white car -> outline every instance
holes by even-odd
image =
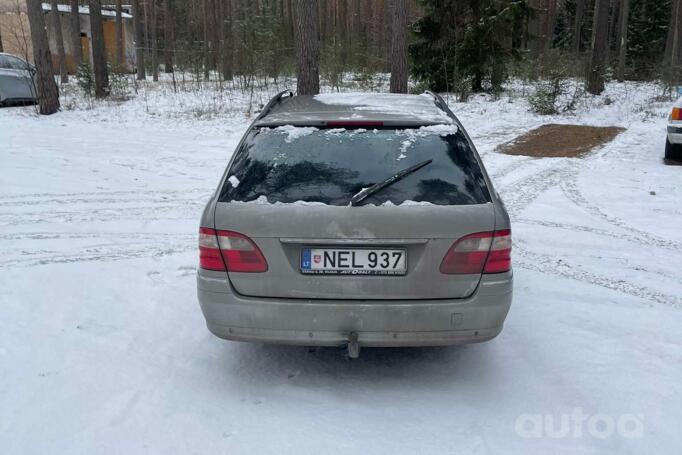
[[[682,97],[675,104],[669,117],[667,129],[667,136],[665,152],[665,159],[682,160]]]

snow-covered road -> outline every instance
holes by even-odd
[[[207,332],[195,297],[196,235],[199,214],[248,121],[242,117],[228,120],[186,121],[96,109],[36,118],[29,109],[0,109],[0,453],[316,453],[627,454],[676,453],[682,446],[682,336],[682,167],[662,165],[666,104],[636,111],[649,99],[612,87],[615,103],[586,108],[573,117],[543,118],[529,114],[520,102],[477,100],[454,108],[478,145],[488,169],[513,218],[516,283],[514,304],[503,333],[490,343],[462,347],[418,349],[365,349],[358,361],[347,361],[339,350],[239,344],[218,340]],[[609,145],[583,159],[537,159],[496,154],[494,146],[549,121],[623,126],[628,129]]]

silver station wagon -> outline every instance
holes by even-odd
[[[199,236],[198,298],[210,332],[228,340],[320,346],[347,346],[349,357],[357,357],[361,346],[427,346],[471,343],[490,340],[500,333],[512,301],[511,234],[509,217],[484,168],[480,158],[463,127],[439,95],[333,94],[300,97],[284,92],[274,97],[246,132],[229,163],[218,188],[203,212]]]

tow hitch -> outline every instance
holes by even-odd
[[[356,359],[359,357],[360,347],[358,341],[358,336],[357,332],[351,332],[349,336],[347,347],[348,353],[348,357],[352,359]]]

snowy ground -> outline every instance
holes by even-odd
[[[196,235],[199,213],[248,121],[247,95],[230,97],[235,109],[198,120],[191,96],[170,98],[151,93],[122,104],[102,104],[88,110],[81,107],[40,119],[27,107],[0,110],[0,453],[312,453],[631,454],[673,453],[682,447],[682,337],[682,205],[682,167],[662,165],[667,103],[654,102],[655,86],[609,85],[609,106],[601,96],[581,104],[576,114],[549,118],[532,115],[519,97],[481,98],[452,106],[473,137],[514,221],[516,283],[514,304],[502,335],[486,344],[449,348],[364,350],[359,361],[347,361],[340,351],[230,343],[214,338],[207,331],[195,297]],[[612,143],[584,159],[535,159],[497,154],[494,146],[547,122],[626,126],[627,130]]]

